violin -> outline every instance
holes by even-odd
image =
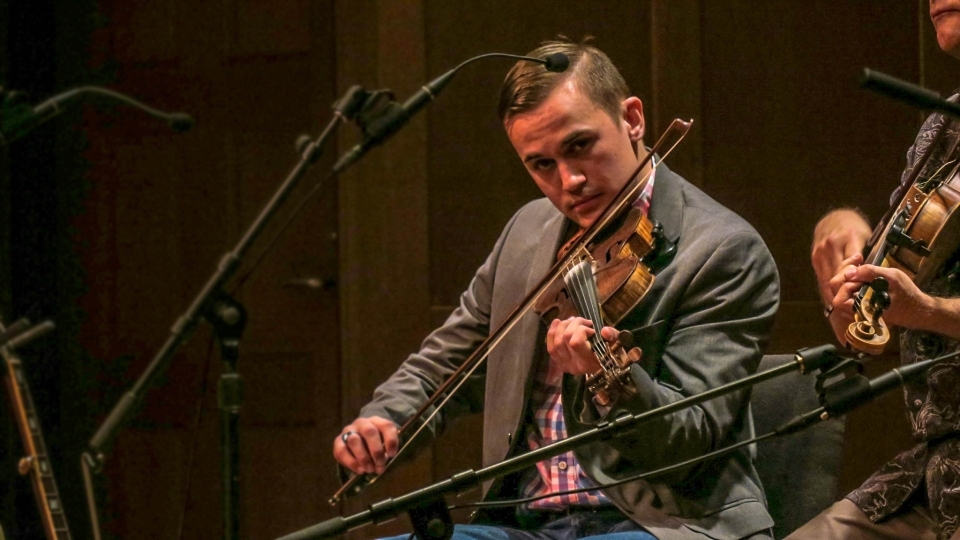
[[[653,223],[638,208],[632,207],[626,214],[613,223],[613,231],[607,231],[592,242],[582,245],[580,253],[568,254],[572,243],[577,240],[577,235],[559,250],[558,259],[567,257],[569,261],[562,280],[557,280],[547,288],[533,309],[548,325],[552,320],[580,316],[591,321],[596,332],[589,340],[601,369],[587,378],[586,385],[597,405],[606,406],[611,402],[636,393],[628,374],[630,366],[641,359],[642,350],[633,346],[632,334],[623,331],[616,342],[609,344],[599,336],[599,330],[604,326],[614,326],[641,301],[655,280],[653,261],[659,263],[672,257],[674,246],[668,246],[659,223]]]
[[[395,456],[387,465],[388,469],[410,445],[460,388],[478,368],[505,336],[569,268],[574,256],[583,254],[585,247],[601,236],[602,231],[616,230],[615,223],[622,219],[624,211],[642,191],[650,175],[640,176],[655,155],[661,156],[659,163],[676,147],[692,126],[692,122],[675,119],[646,156],[642,159],[624,186],[590,226],[585,229],[568,244],[567,251],[509,315],[498,328],[494,329],[486,338],[400,428],[398,432],[402,443]],[[329,505],[337,505],[344,495],[356,494],[366,485],[372,484],[376,479],[376,474],[352,475],[328,501]],[[635,247],[642,251],[642,245],[635,239],[624,244],[631,250]],[[612,266],[619,272],[624,267]],[[653,163],[651,171],[657,166]]]
[[[934,140],[918,160],[907,182],[908,188],[901,193],[899,202],[878,225],[865,249],[865,263],[902,270],[917,286],[922,286],[935,277],[960,244],[960,160],[957,155],[957,146],[960,140],[954,142],[945,163],[921,178],[921,174],[934,150],[939,147],[946,131],[946,121],[934,136]],[[882,317],[882,312],[889,304],[885,280],[880,278],[863,286],[854,300],[854,322],[850,324],[845,334],[848,344],[855,350],[872,355],[881,355],[889,340],[890,332]]]

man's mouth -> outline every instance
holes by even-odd
[[[959,11],[954,7],[942,6],[944,7],[939,7],[933,10],[930,15],[931,19],[935,21],[939,17],[947,13],[956,13]]]
[[[572,210],[578,210],[586,205],[590,204],[598,198],[600,194],[596,194],[581,198],[574,202],[572,206]]]

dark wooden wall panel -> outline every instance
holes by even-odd
[[[110,507],[128,523],[138,525],[136,536],[147,540],[172,538],[182,520],[180,510],[187,485],[180,470],[189,450],[186,433],[179,430],[158,430],[148,434],[130,431],[119,438],[116,448],[115,463],[111,463],[112,480],[125,487]],[[115,534],[133,534],[132,532],[110,527]],[[74,531],[77,536],[87,531]],[[148,524],[164,524],[159,526]]]
[[[277,538],[331,516],[331,510],[323,508],[331,486],[329,481],[330,471],[327,455],[329,451],[329,437],[314,427],[295,429],[280,424],[281,427],[247,429],[245,433],[242,468],[247,477],[260,472],[264,476],[273,476],[246,488],[241,514],[246,538]],[[292,463],[298,469],[292,474],[271,475],[271,471],[290,471]]]
[[[705,188],[716,198],[738,211],[763,234],[780,265],[783,301],[816,300],[814,279],[807,260],[812,227],[828,208],[842,204],[857,204],[870,214],[878,215],[903,163],[902,156],[915,131],[914,116],[904,109],[877,112],[882,100],[857,88],[856,82],[863,65],[916,77],[916,54],[915,7],[910,3],[892,2],[867,22],[856,2],[839,5],[827,2],[781,5],[728,2],[705,4],[704,82]]]
[[[81,339],[104,363],[105,378],[114,386],[129,387],[163,343],[175,321],[299,159],[294,143],[300,132],[316,135],[327,121],[336,90],[332,2],[266,2],[227,0],[199,5],[180,1],[152,7],[105,1],[100,6],[107,30],[95,35],[93,62],[112,66],[116,88],[166,110],[187,110],[199,121],[193,132],[178,136],[125,108],[87,115],[89,175],[94,184],[88,198],[89,212],[77,221],[91,288],[83,303],[89,316]],[[339,334],[336,184],[326,183],[237,294],[251,314],[238,365],[247,385],[241,432],[244,538],[273,537],[335,513],[323,500],[337,487],[328,445],[340,427]],[[204,324],[147,394],[134,422],[121,433],[106,461],[110,500],[103,510],[110,529],[125,538],[207,538],[220,536],[220,416],[215,395],[220,369],[219,352]],[[246,273],[294,206],[288,203],[248,254],[241,275]],[[289,200],[301,201],[322,175],[305,178]],[[334,152],[327,152],[317,169],[329,169]]]
[[[702,76],[701,71],[703,39],[701,4],[700,0],[656,0],[651,5],[651,77],[649,97],[646,101],[645,115],[648,126],[647,145],[651,147],[675,118],[687,121],[694,120],[694,125],[682,141],[666,159],[669,167],[696,185],[701,185],[703,170],[703,127],[700,123],[702,116]]]
[[[311,40],[310,28],[311,22],[310,2],[306,0],[299,0],[284,2],[274,2],[263,0],[225,0],[223,13],[228,45],[228,55],[247,56],[258,54],[282,54],[309,51]]]

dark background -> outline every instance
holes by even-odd
[[[245,0],[134,2],[115,0],[0,0],[0,86],[26,92],[32,103],[81,84],[104,84],[165,110],[190,112],[198,125],[183,136],[134,110],[98,101],[74,108],[0,152],[0,312],[7,323],[23,315],[56,320],[58,332],[21,351],[75,538],[89,536],[78,455],[108,410],[138,377],[167,337],[170,327],[298,159],[293,143],[302,132],[316,136],[330,118],[330,104],[353,84],[394,90],[400,98],[468,57],[491,51],[522,53],[560,33],[576,38],[592,34],[644,102],[650,144],[674,117],[694,118],[695,127],[668,164],[752,223],[765,238],[779,265],[783,295],[771,352],[788,352],[829,340],[809,264],[809,241],[816,219],[833,206],[854,205],[879,218],[923,115],[909,107],[858,89],[859,72],[868,66],[946,93],[960,81],[958,65],[937,49],[924,0],[765,2],[741,0],[613,0],[602,2],[378,0]],[[242,425],[243,537],[269,539],[363,506],[359,500],[331,509],[325,502],[337,486],[329,444],[381,381],[450,309],[510,215],[537,192],[502,132],[495,111],[496,94],[509,62],[490,60],[464,69],[428,110],[336,182],[326,182],[237,295],[251,312],[239,367],[247,382]],[[121,538],[214,538],[220,536],[219,425],[215,388],[221,365],[208,328],[201,326],[109,450],[98,484],[106,530]],[[896,394],[850,417],[840,490],[845,493],[906,443],[906,423]],[[479,463],[479,420],[468,418],[412,464],[386,477],[362,497],[368,503]],[[14,472],[21,450],[11,414],[5,408],[0,419],[0,523],[13,539],[42,536],[29,483]],[[299,202],[342,152],[359,140],[355,126],[341,129],[317,167],[291,198]],[[401,521],[353,534],[364,538],[405,528]],[[256,244],[242,275],[266,244]],[[870,367],[876,372],[896,362],[887,358]]]

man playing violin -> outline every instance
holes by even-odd
[[[484,411],[484,466],[591,428],[624,412],[639,414],[755,372],[778,305],[779,284],[774,261],[757,233],[744,221],[659,163],[634,205],[661,224],[664,238],[677,248],[647,293],[617,326],[630,331],[643,351],[642,360],[630,368],[629,383],[636,393],[598,407],[585,387],[585,376],[601,369],[587,342],[597,331],[586,318],[574,317],[545,324],[534,314],[525,314],[478,371],[430,423],[428,432],[437,435],[451,414]],[[373,399],[333,442],[337,462],[355,473],[381,473],[400,445],[397,425],[404,423],[465,358],[503,321],[552,266],[563,243],[596,220],[645,157],[643,108],[608,57],[592,46],[562,41],[546,43],[529,54],[540,59],[559,51],[571,59],[567,72],[551,73],[538,64],[517,63],[508,74],[501,91],[500,115],[508,137],[530,175],[547,198],[528,203],[514,215],[447,321],[376,390]],[[480,512],[473,525],[457,525],[454,538],[580,538],[618,534],[624,540],[769,538],[771,523],[749,449],[646,481],[605,488],[603,484],[680,462],[748,438],[752,430],[747,395],[740,391],[644,424],[640,429],[540,462],[536,468],[486,484],[484,500],[506,500],[541,495],[546,497],[505,510]],[[585,493],[563,493],[577,487],[597,487]],[[616,333],[608,326],[601,333],[608,341]]]
[[[906,386],[905,398],[914,438],[920,443],[888,463],[853,492],[793,534],[790,538],[938,538],[959,538],[960,510],[960,397],[960,361],[953,360],[930,369],[926,379]],[[956,284],[956,256],[928,283],[919,288],[908,275],[897,269],[865,264],[862,252],[872,232],[863,216],[853,209],[839,209],[826,214],[815,227],[812,260],[826,314],[839,341],[846,344],[845,331],[853,319],[854,298],[863,285],[881,276],[888,282],[889,306],[882,315],[888,325],[902,328],[900,343],[902,363],[907,364],[960,349],[960,289]],[[944,164],[956,159],[960,124],[935,113],[926,120],[907,156],[907,168],[891,201],[896,201],[916,167],[920,167],[918,179],[935,179],[952,168]],[[960,60],[960,0],[929,0],[929,11],[941,50]],[[930,152],[925,164],[919,164],[922,156]]]

